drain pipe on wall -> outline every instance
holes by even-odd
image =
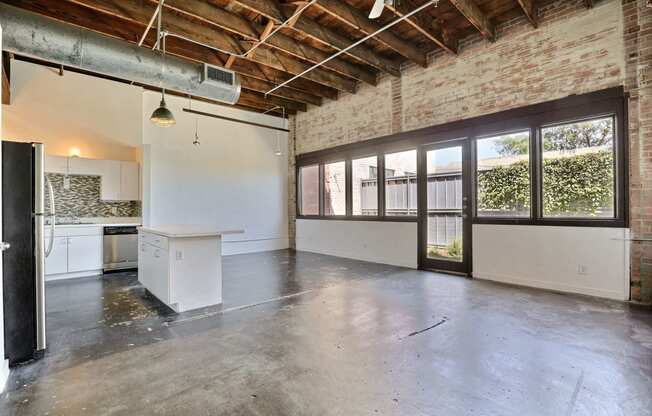
[[[279,89],[293,81],[301,77],[324,64],[366,41],[371,38],[374,37],[404,20],[423,10],[433,4],[437,7],[440,0],[431,0],[419,7],[395,20],[363,38],[316,64],[286,81],[276,86],[265,93],[265,96]]]

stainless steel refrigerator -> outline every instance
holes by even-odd
[[[44,145],[36,143],[23,143],[2,141],[2,240],[9,245],[3,256],[3,273],[5,350],[6,357],[11,365],[37,358],[46,347],[45,306],[45,287],[44,274],[45,258],[51,249],[51,242],[54,235],[53,229],[46,249],[44,240],[46,179],[44,172]],[[54,211],[52,188],[47,182],[50,199],[50,205]],[[54,216],[50,221],[54,228]]]

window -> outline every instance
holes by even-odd
[[[614,117],[608,117],[546,127],[541,129],[542,144],[542,179],[543,189],[542,196],[543,216],[560,218],[615,218],[614,202],[615,188],[614,155]]]
[[[530,131],[521,132],[479,139],[476,142],[476,161],[477,217],[529,217],[531,204],[530,151]]]
[[[390,216],[416,216],[417,210],[417,165],[416,150],[409,150],[409,151],[387,154],[385,156],[385,215]]]
[[[303,166],[299,170],[299,209],[300,215],[319,215],[319,165]]]
[[[377,156],[370,157],[352,160],[352,214],[364,216],[378,216],[378,160]]]
[[[346,215],[346,166],[344,161],[329,163],[324,165],[324,215],[328,216],[339,215]]]

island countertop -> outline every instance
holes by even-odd
[[[245,232],[241,229],[219,229],[216,227],[201,225],[162,225],[158,226],[145,226],[137,228],[141,231],[159,235],[170,238],[214,237],[229,234],[237,234]]]

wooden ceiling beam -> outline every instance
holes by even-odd
[[[9,0],[10,3],[20,3],[27,6],[31,3],[45,4],[47,10],[51,7],[60,8],[67,4],[71,4],[92,9],[109,15],[145,26],[153,13],[156,5],[147,0],[131,0],[118,3],[114,0],[37,0],[33,1],[21,0]],[[215,48],[236,54],[242,54],[248,49],[248,43],[240,41],[215,28],[198,24],[174,13],[164,14],[163,27],[171,33],[181,35]],[[296,75],[309,68],[311,65],[280,53],[268,53],[267,49],[259,48],[246,59]],[[306,79],[343,91],[354,93],[356,89],[356,81],[348,77],[322,68],[318,68],[304,75]],[[97,22],[86,22],[85,27],[92,30]]]
[[[367,34],[371,34],[382,28],[381,24],[371,20],[359,10],[351,6],[342,0],[321,0],[314,4],[325,12],[345,23]],[[401,55],[423,67],[427,67],[427,63],[426,52],[420,49],[416,46],[400,38],[389,31],[385,31],[378,34],[375,39],[383,43],[394,50]]]
[[[458,44],[458,40],[450,36],[444,31],[443,27],[432,18],[421,12],[405,20],[410,25],[422,35],[441,48],[450,53],[457,54]],[[396,4],[390,5],[386,5],[396,16],[401,17],[418,7],[413,0],[401,0]]]
[[[196,0],[166,0],[165,6],[183,14],[241,36],[253,43],[258,41],[268,35],[274,28],[274,21],[270,20],[266,26],[252,22],[241,16],[204,1]],[[299,42],[295,39],[280,32],[278,32],[267,39],[266,44],[281,51],[314,64],[326,59],[331,55],[321,50]],[[377,84],[376,74],[360,66],[341,58],[336,58],[324,64],[324,67],[341,74],[373,85]],[[158,0],[149,0],[157,4]]]
[[[533,26],[534,28],[538,27],[537,10],[538,12],[536,0],[517,0],[517,1],[525,15]]]
[[[354,43],[354,40],[348,38],[327,27],[321,25],[303,14],[296,18],[289,27],[318,41],[337,50],[342,50]],[[280,4],[273,0],[234,0],[233,2],[249,10],[263,15],[276,24],[281,24],[295,13],[297,6],[288,4]],[[367,46],[363,45],[359,46],[347,52],[348,55],[389,74],[395,76],[400,76],[400,65],[392,60],[379,55]]]
[[[10,79],[10,70],[9,72],[10,65],[10,61],[9,57],[7,53],[3,52],[2,55],[1,76],[2,80],[2,94],[1,103],[8,106],[11,102]]]
[[[494,42],[496,37],[495,32],[495,27],[490,21],[486,14],[482,12],[475,2],[475,0],[450,0],[450,3],[457,8],[462,15],[489,41]]]

